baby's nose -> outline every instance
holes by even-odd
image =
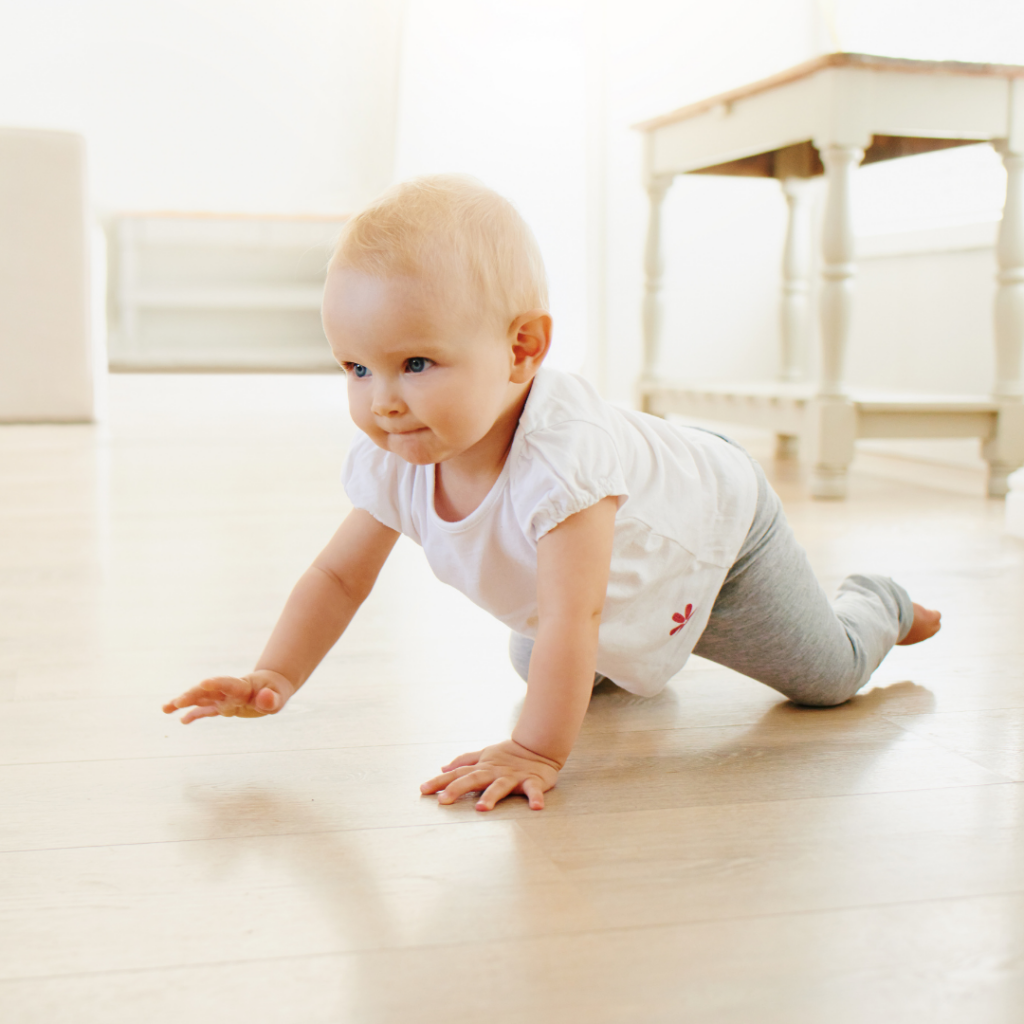
[[[371,410],[374,415],[384,417],[400,415],[405,411],[405,405],[396,389],[385,385],[375,388],[372,401]]]

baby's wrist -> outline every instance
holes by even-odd
[[[513,733],[508,742],[518,756],[540,761],[557,771],[561,771],[567,758],[557,758],[542,750],[523,742]]]
[[[272,669],[264,668],[256,668],[249,676],[257,690],[269,684],[280,693],[283,689],[282,696],[291,696],[297,691],[298,685],[282,673]]]

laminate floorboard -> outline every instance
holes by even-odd
[[[659,697],[643,701],[607,683],[596,689],[579,742],[544,813],[512,798],[490,815],[420,797],[417,785],[453,755],[507,734],[525,690],[507,663],[505,629],[432,577],[418,549],[403,540],[348,634],[281,717],[177,724],[158,705],[204,675],[248,670],[293,583],[348,510],[338,472],[351,436],[340,377],[154,377],[112,377],[109,421],[98,427],[0,427],[0,1011],[2,1024],[214,1024],[459,1024],[465,1022],[837,1024],[1010,1024],[1024,1015],[1024,546],[1002,532],[1002,503],[854,474],[848,502],[812,503],[793,464],[765,464],[826,587],[853,571],[886,571],[944,614],[944,630],[928,645],[894,650],[864,692],[838,709],[800,709],[758,684],[696,657]]]

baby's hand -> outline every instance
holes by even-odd
[[[483,791],[475,809],[482,811],[493,809],[498,802],[513,793],[521,793],[528,798],[530,808],[537,810],[544,808],[544,793],[555,786],[560,768],[557,763],[531,751],[510,739],[478,751],[462,755],[441,769],[443,773],[420,786],[423,794],[439,793],[439,803],[450,804],[468,792]]]
[[[258,717],[279,712],[296,690],[288,679],[278,673],[266,670],[259,670],[242,677],[216,677],[207,679],[163,706],[163,711],[169,715],[184,707],[192,707],[181,719],[183,725],[200,718],[220,715],[227,717]]]

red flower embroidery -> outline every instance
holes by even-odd
[[[692,616],[693,604],[687,604],[683,614],[677,612],[672,614],[672,620],[679,624],[669,631],[671,637],[685,626]]]

